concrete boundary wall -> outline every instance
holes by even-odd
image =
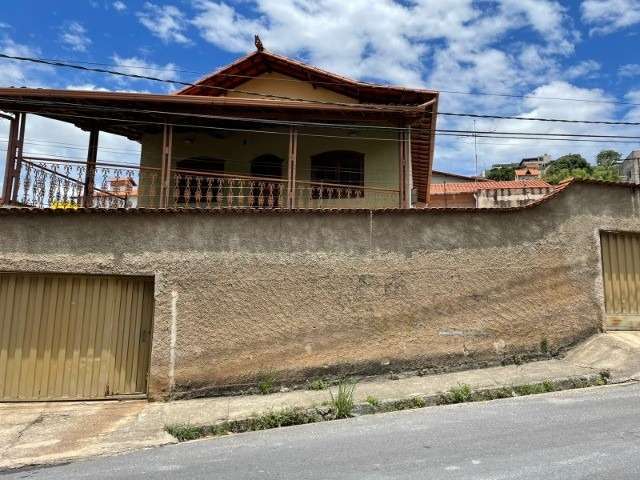
[[[375,373],[412,367],[438,371],[510,361],[517,355],[539,355],[546,344],[553,352],[601,330],[604,313],[599,237],[599,230],[640,231],[640,197],[634,188],[591,183],[573,183],[551,199],[533,207],[505,210],[290,212],[203,214],[196,212],[72,212],[0,211],[0,271],[149,275],[155,277],[155,310],[149,386],[150,398],[205,394],[248,388],[268,374],[285,383],[297,383],[314,376]]]

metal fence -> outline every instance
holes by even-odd
[[[287,179],[224,173],[215,173],[187,170],[171,170],[167,176],[163,176],[159,168],[106,163],[100,163],[90,167],[84,162],[38,157],[24,157],[14,179],[11,201],[13,205],[55,208],[77,208],[85,206],[99,208],[187,208],[204,209],[227,208],[254,208],[263,209],[286,208],[392,208],[398,206],[400,190],[362,185],[348,185],[297,180],[290,185]],[[92,168],[93,183],[87,184],[87,168]],[[290,197],[293,204],[288,203]]]

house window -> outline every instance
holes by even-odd
[[[176,165],[177,191],[176,203],[187,204],[196,203],[199,191],[200,202],[205,202],[209,201],[216,202],[221,185],[221,178],[215,176],[215,173],[224,173],[224,160],[210,157],[194,157],[177,161]]]
[[[354,151],[336,150],[322,153],[311,157],[311,180],[314,185],[313,198],[355,198],[364,196],[364,154]],[[350,187],[334,187],[330,184],[348,186]]]

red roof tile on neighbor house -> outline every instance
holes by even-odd
[[[496,181],[489,181],[473,183],[472,182],[460,183],[432,184],[430,190],[430,194],[435,195],[462,193],[472,193],[481,190],[514,189],[529,188],[547,188],[551,189],[553,186],[542,180],[533,180]]]

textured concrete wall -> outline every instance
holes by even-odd
[[[436,370],[504,361],[516,354],[538,353],[542,339],[553,349],[569,345],[601,329],[603,310],[599,241],[599,229],[640,230],[639,195],[631,188],[576,183],[543,205],[516,211],[311,212],[218,214],[181,213],[108,214],[73,212],[50,214],[21,213],[0,216],[0,270],[150,275],[155,277],[155,312],[149,393],[156,398],[166,397],[173,383],[176,391],[209,392],[230,385],[254,384],[261,375],[271,372],[284,381],[297,382],[309,375],[373,372],[411,367]],[[171,376],[172,343],[175,362]]]

